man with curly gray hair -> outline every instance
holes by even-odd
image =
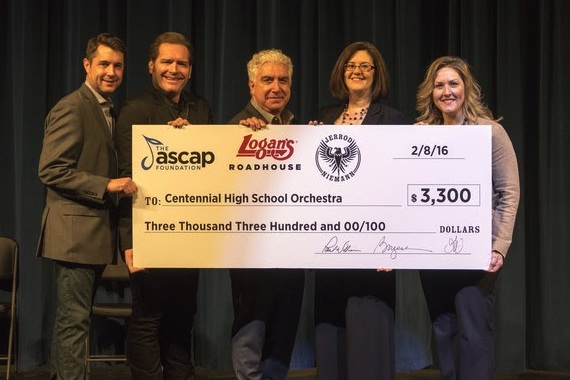
[[[244,109],[231,119],[227,124],[241,124],[256,130],[264,127],[268,124],[296,124],[293,114],[285,108],[290,100],[293,69],[293,65],[290,58],[277,49],[270,49],[261,51],[253,55],[247,66],[249,80],[248,84],[250,91],[251,99]]]
[[[304,288],[304,269],[230,269],[234,312],[234,320],[232,330],[232,360],[237,379],[242,380],[260,380],[264,379],[285,380],[287,376],[299,321]],[[286,107],[290,98],[293,67],[291,59],[280,51],[272,49],[260,51],[254,55],[247,65],[251,99],[243,110],[230,120],[227,124],[242,124],[254,130],[262,128],[269,124],[296,124],[293,114]]]

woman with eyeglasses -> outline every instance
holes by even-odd
[[[374,269],[368,270],[340,269],[322,269],[315,272],[315,309],[316,359],[318,378],[324,380],[338,380],[395,379],[394,309],[395,305],[395,273],[391,271],[378,272]],[[310,121],[310,125],[323,124],[352,125],[411,124],[402,113],[381,102],[388,92],[389,77],[383,57],[375,46],[367,42],[354,42],[344,49],[337,60],[330,77],[330,90],[332,95],[341,100],[340,104],[322,108],[319,112],[319,121]]]

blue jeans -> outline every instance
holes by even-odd
[[[490,273],[482,271],[453,270],[449,271],[437,270],[422,270],[420,274],[425,297],[430,314],[434,335],[434,343],[443,380],[492,380],[494,371],[495,361],[493,326],[494,306],[496,295],[496,283],[499,273]]]
[[[82,380],[86,378],[85,356],[86,352],[86,342],[89,333],[91,309],[96,289],[105,265],[83,265],[64,262],[54,261],[56,288],[57,286],[57,306],[52,341],[52,364],[55,370],[54,378],[61,380]]]
[[[495,355],[493,329],[494,293],[486,295],[480,292],[475,286],[463,288],[456,296],[456,313],[449,313],[441,314],[433,321],[433,331],[443,379],[450,380],[492,380],[494,372],[494,359]]]

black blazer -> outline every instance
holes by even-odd
[[[404,114],[378,100],[372,102],[362,124],[369,125],[392,125],[413,124]],[[333,124],[343,111],[345,104],[341,104],[320,108],[319,115],[318,120],[328,125]]]
[[[132,125],[164,124],[175,119],[180,115],[172,112],[171,106],[163,95],[153,85],[129,100],[123,106],[117,122],[115,142],[119,159],[119,177],[132,177]],[[183,115],[191,124],[213,124],[213,117],[209,105],[205,99],[187,91],[183,91],[179,103],[184,105],[184,109],[188,108],[188,113]],[[132,228],[131,217],[132,207],[130,198],[121,198],[119,224],[120,248],[121,252],[132,247]]]
[[[119,163],[120,177],[128,176],[132,177],[131,165],[132,133],[132,125],[163,124],[176,119],[179,115],[173,114],[170,106],[166,101],[165,96],[152,86],[151,86],[129,100],[122,107],[117,123],[115,142],[119,156]],[[187,91],[183,91],[181,95],[181,102],[188,104],[188,113],[185,118],[192,124],[213,124],[213,117],[209,105],[205,99]]]

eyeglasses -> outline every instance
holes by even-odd
[[[368,72],[376,68],[376,67],[368,63],[362,63],[358,65],[357,65],[353,63],[346,63],[344,66],[345,70],[348,71],[353,71],[357,68],[364,72]]]

